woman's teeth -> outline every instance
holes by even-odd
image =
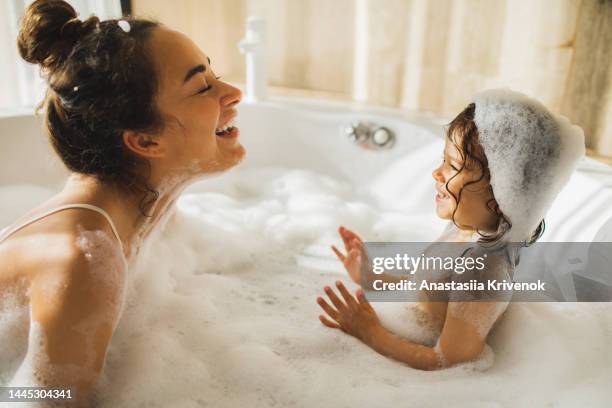
[[[226,127],[216,129],[215,131],[216,135],[220,135],[219,136],[226,134],[230,132],[234,129],[234,126],[224,126]]]
[[[234,121],[232,120],[224,126],[216,129],[215,131],[216,135],[220,135],[220,136],[231,132],[234,128]]]

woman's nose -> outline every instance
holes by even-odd
[[[229,84],[224,83],[224,92],[221,101],[222,106],[227,107],[231,107],[236,105],[240,103],[242,96],[241,90]]]

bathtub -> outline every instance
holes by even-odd
[[[454,407],[607,406],[612,397],[609,385],[612,380],[612,315],[609,304],[512,304],[501,324],[490,337],[488,350],[475,362],[435,372],[420,372],[380,356],[353,338],[320,326],[315,298],[325,286],[340,278],[354,289],[328,247],[339,242],[334,230],[340,222],[358,231],[366,240],[429,241],[438,235],[446,224],[435,217],[432,172],[442,156],[444,117],[340,103],[277,97],[265,102],[240,104],[238,124],[248,157],[235,170],[193,184],[177,202],[177,215],[152,239],[132,273],[127,304],[108,353],[100,395],[100,406],[117,407],[132,406],[137,402],[147,406],[439,406],[451,403]],[[29,114],[0,119],[2,167],[0,178],[1,226],[59,189],[66,174],[46,143],[40,131],[41,121]],[[612,168],[586,157],[548,214],[545,241],[591,241],[612,216]],[[417,324],[409,305],[375,304],[384,324],[399,334],[425,343],[432,340]],[[374,123],[394,131],[396,141],[389,149],[367,149],[350,141],[344,131],[347,124],[358,121]]]
[[[434,207],[431,198],[433,187],[427,176],[436,165],[442,152],[436,152],[443,140],[443,127],[450,119],[427,114],[369,107],[353,104],[307,99],[277,97],[266,102],[242,103],[239,107],[238,125],[241,129],[241,140],[248,153],[242,167],[267,165],[309,169],[362,187],[394,170],[392,166],[400,158],[410,156],[415,158],[415,165],[404,168],[414,171],[420,181],[416,182],[406,174],[401,176],[410,182],[400,185],[406,189],[402,194],[396,190],[400,187],[391,175],[389,191],[379,191],[379,195],[389,201],[400,199],[401,205],[391,204],[394,208],[409,211],[415,208],[428,210]],[[22,111],[0,112],[0,188],[0,194],[6,206],[11,200],[7,192],[30,185],[35,193],[31,199],[33,204],[43,197],[46,190],[57,191],[68,174],[51,149],[43,131],[42,117]],[[545,239],[563,241],[591,241],[599,229],[612,215],[612,167],[585,156],[575,175],[556,201],[547,218],[548,230]],[[343,131],[346,126],[355,122],[367,122],[390,128],[398,137],[391,149],[366,149],[351,142]],[[22,204],[14,211],[5,209],[0,225],[7,223],[24,208]],[[223,184],[223,175],[209,184]],[[202,182],[195,189],[206,188],[207,182]]]

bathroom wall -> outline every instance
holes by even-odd
[[[2,168],[0,175],[0,186],[19,185],[27,184],[43,186],[51,188],[59,188],[68,174],[66,169],[52,149],[48,140],[41,115],[33,115],[30,110],[25,109],[21,112],[12,112],[8,116],[0,110],[0,129],[2,129],[0,140],[0,161]]]
[[[332,97],[433,112],[451,117],[464,107],[473,93],[484,88],[506,86],[536,96],[554,111],[564,114],[584,128],[588,146],[601,154],[612,155],[612,46],[612,0],[251,0],[132,0],[134,13],[151,16],[190,35],[212,58],[216,70],[228,80],[244,82],[244,61],[237,48],[238,41],[243,37],[246,15],[260,15],[268,20],[270,85],[319,92]]]

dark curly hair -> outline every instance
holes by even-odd
[[[488,189],[493,190],[490,181],[491,177],[487,159],[482,146],[479,142],[479,136],[477,127],[474,121],[475,109],[475,104],[471,103],[448,124],[446,136],[455,146],[461,157],[462,163],[457,173],[447,181],[446,188],[455,201],[456,205],[452,215],[452,221],[456,226],[455,214],[458,210],[462,192],[465,187],[484,180],[488,182]],[[496,200],[492,198],[486,204],[487,208],[498,217],[498,225],[496,233],[488,234],[477,231],[480,236],[479,242],[486,244],[494,244],[499,241],[506,232],[512,227],[512,223],[502,212]],[[470,181],[463,185],[456,196],[449,188],[449,183],[464,170],[479,171],[480,175],[477,179]],[[545,221],[542,220],[526,244],[531,245],[539,239],[545,230]]]
[[[28,62],[40,65],[41,71],[49,86],[45,98],[38,109],[45,108],[45,124],[52,146],[68,169],[75,172],[94,176],[102,181],[114,183],[142,196],[140,207],[144,214],[148,205],[157,199],[158,194],[148,183],[150,164],[129,151],[122,139],[123,130],[154,132],[163,128],[163,121],[154,101],[158,85],[155,68],[147,48],[147,41],[153,28],[160,26],[158,22],[128,17],[123,19],[129,23],[129,30],[124,31],[115,19],[101,21],[94,15],[83,21],[78,19],[75,10],[64,0],[36,0],[28,8],[22,20],[17,42],[20,55]]]

